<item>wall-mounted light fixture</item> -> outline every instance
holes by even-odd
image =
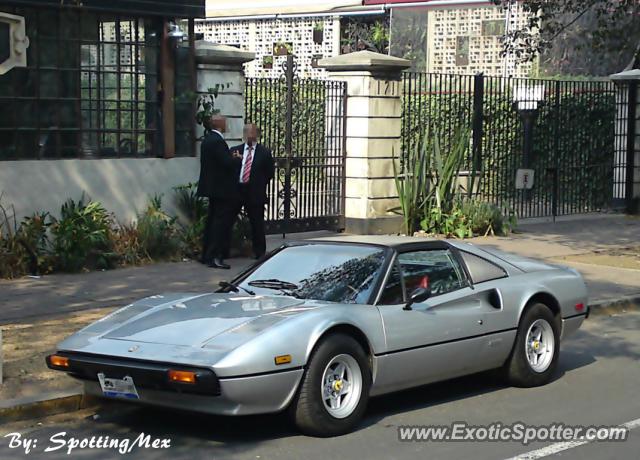
[[[168,23],[168,31],[167,36],[171,39],[178,41],[178,42],[183,40],[186,36],[186,34],[180,29],[179,25],[172,21],[171,21],[169,22]]]
[[[26,34],[25,20],[24,17],[9,14],[0,12],[0,75],[4,74],[15,67],[26,67],[27,63],[27,55],[26,51],[29,46],[29,40]]]

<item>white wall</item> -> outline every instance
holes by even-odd
[[[3,206],[14,205],[19,219],[36,211],[48,211],[55,216],[59,215],[60,207],[68,198],[79,199],[83,192],[94,200],[102,203],[106,209],[114,213],[120,222],[126,223],[134,219],[154,194],[164,194],[163,207],[171,213],[175,213],[172,186],[197,181],[199,172],[199,159],[195,157],[184,158],[162,159],[155,158],[139,159],[68,160],[32,161],[8,161],[0,162],[0,191],[3,195],[2,202]]]

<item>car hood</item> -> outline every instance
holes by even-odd
[[[157,296],[171,301],[155,305],[143,301],[131,305],[81,331],[83,333],[101,333],[100,339],[196,347],[203,347],[220,335],[236,331],[245,333],[243,338],[248,338],[247,333],[252,336],[264,329],[292,315],[315,307],[303,306],[305,301],[283,296],[245,296],[237,294],[201,294],[203,295],[167,296]]]

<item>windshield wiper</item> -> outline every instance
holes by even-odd
[[[250,290],[238,285],[225,281],[221,281],[218,285],[224,289],[228,289],[233,292],[239,292],[240,289],[244,291],[248,294],[253,296],[255,293],[254,291]]]
[[[291,292],[299,288],[296,284],[276,279],[267,279],[263,280],[255,280],[248,283],[251,286],[262,288],[278,290],[286,294],[294,297],[298,297],[295,293]]]

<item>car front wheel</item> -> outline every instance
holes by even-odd
[[[308,367],[302,379],[298,393],[292,405],[291,410],[295,424],[304,434],[323,437],[342,435],[352,431],[361,419],[366,409],[371,383],[371,376],[367,356],[359,343],[350,336],[342,334],[331,334],[323,339],[318,345],[310,358]]]

